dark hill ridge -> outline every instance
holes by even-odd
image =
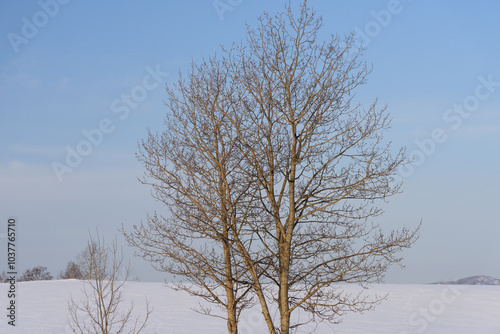
[[[488,276],[480,275],[482,276],[473,276],[460,279],[456,281],[442,281],[434,283],[432,284],[439,284],[460,285],[500,285],[500,279],[495,278]]]

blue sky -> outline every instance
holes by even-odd
[[[109,240],[116,236],[123,242],[116,229],[123,224],[128,228],[162,207],[151,198],[148,188],[137,181],[144,171],[134,157],[138,141],[145,137],[147,127],[161,129],[166,111],[164,86],[189,69],[191,60],[198,60],[245,38],[246,23],[252,25],[263,11],[273,13],[283,10],[285,1],[244,0],[154,1],[40,1],[0,1],[0,192],[0,219],[6,222],[9,216],[17,216],[19,233],[18,249],[20,270],[43,264],[55,275],[85,246],[89,229],[97,228]],[[496,1],[432,1],[428,0],[354,1],[310,0],[311,4],[324,19],[323,37],[356,31],[367,47],[365,60],[374,67],[369,82],[358,91],[359,102],[369,103],[378,97],[380,105],[387,104],[393,120],[387,139],[397,146],[405,145],[416,160],[410,169],[401,172],[405,180],[402,193],[384,206],[386,214],[377,221],[388,229],[403,226],[413,227],[423,220],[420,240],[404,254],[406,269],[392,268],[385,279],[391,283],[421,283],[481,274],[500,277],[500,222],[499,218],[500,160],[500,22],[498,18],[500,3]],[[144,280],[162,280],[166,276],[150,268],[149,264],[132,257],[132,250],[125,248],[125,254],[131,257],[135,275]],[[66,158],[71,150],[83,152],[80,158]],[[225,4],[225,11],[217,10],[213,4]],[[53,165],[71,168],[54,172]],[[5,243],[5,231],[0,230],[0,242]],[[0,263],[4,268],[6,256],[2,255]]]

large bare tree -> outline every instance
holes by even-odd
[[[383,213],[376,204],[398,193],[401,185],[395,177],[398,166],[405,163],[404,149],[393,149],[382,137],[390,122],[385,107],[379,108],[375,102],[366,107],[354,101],[356,88],[365,83],[369,70],[361,59],[361,49],[356,47],[355,36],[333,36],[325,42],[316,41],[322,22],[304,1],[297,13],[289,5],[284,13],[275,16],[263,15],[256,30],[249,28],[246,43],[223,51],[223,57],[213,57],[192,69],[186,82],[181,79],[174,90],[169,90],[169,113],[164,134],[151,134],[143,144],[140,158],[146,167],[147,182],[153,186],[155,196],[169,206],[169,216],[160,218],[155,215],[128,235],[132,244],[140,248],[144,256],[161,264],[161,269],[184,276],[204,289],[203,297],[225,306],[228,314],[230,333],[235,333],[229,303],[234,302],[233,309],[242,310],[248,303],[239,304],[236,295],[247,297],[248,289],[259,303],[270,334],[286,334],[303,323],[292,319],[292,314],[300,309],[309,315],[307,321],[339,321],[345,312],[370,310],[378,300],[344,293],[338,283],[367,283],[380,281],[390,264],[401,262],[396,254],[416,241],[418,230],[386,231],[372,221]],[[217,287],[225,288],[224,300],[214,293]],[[279,317],[274,317],[272,310],[277,304]]]
[[[238,221],[245,221],[245,217],[253,214],[254,209],[245,196],[249,191],[251,184],[242,181],[240,169],[244,159],[237,148],[237,133],[233,130],[230,118],[233,90],[232,83],[228,79],[229,70],[226,63],[214,60],[209,63],[193,66],[192,72],[185,81],[181,76],[177,85],[168,89],[168,106],[171,111],[166,120],[166,130],[162,133],[151,133],[141,146],[139,157],[147,170],[143,182],[154,187],[153,197],[165,204],[168,213],[167,217],[157,214],[149,217],[145,223],[135,227],[130,233],[123,231],[129,243],[138,248],[140,254],[152,262],[157,269],[178,276],[187,281],[174,285],[176,289],[184,290],[193,295],[199,296],[225,310],[225,316],[213,311],[210,307],[202,306],[197,310],[202,313],[227,319],[228,333],[238,333],[237,324],[242,310],[251,303],[248,293],[251,287],[243,284],[246,269],[240,255],[235,251],[233,239],[230,234],[235,230],[239,231]]]
[[[278,287],[273,299],[278,303],[280,316],[279,325],[270,320],[270,315],[265,315],[271,334],[278,328],[281,333],[289,333],[291,313],[301,307],[313,317],[334,322],[347,310],[362,311],[371,308],[373,304],[358,296],[344,295],[341,290],[332,288],[334,283],[345,282],[363,283],[380,281],[389,265],[400,261],[395,254],[415,241],[417,232],[404,229],[384,234],[383,229],[370,223],[371,219],[383,214],[374,201],[383,200],[398,193],[400,185],[395,178],[397,168],[406,161],[403,149],[393,151],[388,143],[384,143],[383,134],[390,124],[385,108],[377,108],[376,102],[366,107],[354,102],[355,89],[364,83],[369,72],[364,62],[360,60],[361,51],[356,45],[353,35],[342,39],[334,35],[324,44],[316,41],[321,22],[304,2],[297,17],[289,6],[286,12],[274,17],[264,14],[257,29],[249,31],[246,45],[227,51],[234,81],[239,90],[239,102],[233,124],[243,145],[241,152],[245,157],[248,177],[258,183],[262,206],[271,224],[267,220],[262,228],[257,222],[248,222],[249,226],[258,236],[268,253],[266,267],[262,267],[262,252],[247,248],[236,230],[233,234],[255,283],[260,273]],[[258,289],[257,295],[265,313],[270,302]]]

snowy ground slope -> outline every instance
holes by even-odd
[[[389,293],[389,297],[373,311],[362,314],[352,314],[344,317],[344,321],[340,325],[320,324],[313,332],[347,334],[361,333],[378,334],[441,333],[466,334],[472,333],[489,334],[500,334],[500,287],[496,286],[406,285],[381,285],[373,285],[371,291],[380,295]],[[67,302],[71,293],[76,300],[80,297],[81,282],[72,280],[54,281],[22,282],[17,284],[17,317],[15,329],[7,324],[7,314],[8,300],[7,296],[8,284],[0,283],[0,297],[1,313],[0,333],[47,334],[71,334],[67,322]],[[146,295],[154,309],[145,333],[206,334],[218,334],[226,332],[226,326],[223,320],[194,313],[190,308],[198,306],[199,299],[182,292],[177,292],[165,287],[162,283],[128,282],[124,294],[126,300],[134,299],[136,313],[144,313],[144,295]],[[242,315],[239,331],[243,334],[257,334],[266,333],[265,326],[256,306]],[[349,285],[344,288],[354,292],[359,288]],[[299,333],[311,332],[304,327]]]

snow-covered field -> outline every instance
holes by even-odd
[[[381,295],[389,292],[389,297],[373,311],[345,316],[343,322],[337,325],[321,324],[315,329],[302,328],[299,332],[350,334],[356,333],[379,334],[437,333],[470,334],[500,334],[500,286],[420,285],[389,285],[381,284],[372,286],[371,292]],[[10,333],[71,334],[67,321],[67,304],[70,294],[77,300],[81,295],[82,282],[73,280],[22,282],[17,284],[16,317],[16,328],[7,325],[8,283],[0,283],[0,297],[1,313],[0,333]],[[190,310],[198,305],[199,299],[182,292],[177,292],[165,287],[162,283],[129,282],[125,285],[124,296],[126,300],[134,299],[135,313],[144,313],[145,294],[154,310],[145,333],[206,334],[219,334],[227,332],[224,320],[201,315]],[[253,307],[241,316],[240,329],[241,334],[266,334],[265,327],[257,307]],[[354,292],[359,288],[349,285],[344,288]]]

